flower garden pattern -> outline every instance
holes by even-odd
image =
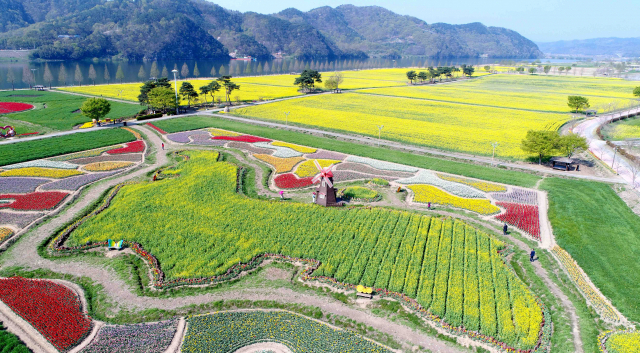
[[[107,326],[103,326],[89,345],[82,350],[83,353],[117,353],[121,352],[134,353],[164,353],[170,345],[177,329],[178,320],[170,320],[161,322],[129,325]]]
[[[500,212],[500,209],[492,204],[489,200],[463,198],[450,194],[431,185],[423,185],[417,184],[406,186],[415,194],[414,201],[416,202],[437,204],[459,208],[475,212],[484,215],[488,215]]]
[[[253,145],[260,148],[271,149],[276,150],[271,154],[276,157],[283,158],[298,157],[303,155],[303,153],[287,147],[282,147],[273,145],[267,142],[258,142]]]
[[[146,125],[152,128],[158,132],[163,135],[166,135],[167,133],[167,132],[151,123],[147,123]]]
[[[293,168],[295,166],[302,161],[306,159],[300,157],[280,158],[265,154],[254,154],[253,156],[258,159],[262,161],[267,163],[275,168],[275,173],[285,173],[290,172]]]
[[[540,240],[540,222],[538,206],[527,205],[504,202],[497,202],[496,205],[505,208],[506,212],[495,217],[501,221],[516,227],[524,231],[537,240]]]
[[[16,177],[4,177],[0,179],[0,193],[26,193],[35,192],[38,187],[43,184],[50,182],[50,179],[44,178],[38,178]]]
[[[309,147],[294,144],[280,141],[276,141],[272,142],[272,146],[286,147],[301,153],[308,154],[316,153],[317,149]]]
[[[92,327],[92,321],[82,310],[81,304],[75,293],[66,287],[50,281],[28,279],[17,277],[0,278],[0,300],[12,309],[18,315],[28,322],[50,342],[53,346],[62,351],[68,350],[77,344],[88,335]]]
[[[67,161],[82,158],[99,156],[105,152],[114,149],[114,147],[108,147],[96,149],[80,152],[59,156],[48,159],[54,161]],[[122,146],[118,146],[115,148],[119,148]]]
[[[505,192],[508,190],[505,186],[497,184],[476,180],[456,176],[448,175],[437,173],[437,176],[441,179],[457,183],[465,184],[473,187],[484,192]]]
[[[48,160],[37,160],[16,164],[1,167],[8,170],[35,167],[33,168],[43,168],[62,169],[73,170],[78,168],[78,165],[70,163],[58,161]]]
[[[502,201],[511,203],[515,203],[533,205],[538,205],[538,196],[535,191],[518,188],[513,188],[510,192],[505,193],[501,193],[491,194],[492,198],[498,201]]]
[[[640,332],[636,331],[631,331],[629,332],[611,332],[606,338],[606,342],[600,346],[601,350],[606,353],[640,353]]]
[[[0,244],[4,243],[4,242],[12,236],[14,235],[14,231],[12,229],[4,227],[1,227],[0,230]]]
[[[0,102],[0,114],[5,114],[18,112],[33,109],[34,107],[33,105],[24,103],[12,102]]]
[[[336,164],[341,162],[337,160],[326,160],[318,159],[318,160],[308,160],[300,164],[297,168],[295,172],[296,175],[301,178],[312,177],[318,174],[318,170],[314,163],[317,161],[322,168],[328,167]]]
[[[284,189],[290,189],[303,188],[308,187],[314,184],[311,177],[302,178],[298,178],[295,174],[289,173],[285,174],[280,174],[274,178],[274,182],[277,188]]]
[[[240,136],[242,135],[238,133],[225,130],[213,128],[207,128],[209,129],[204,129],[212,136]]]
[[[13,200],[12,202],[0,204],[0,208],[10,208],[16,210],[28,211],[45,210],[49,210],[54,208],[60,204],[69,194],[67,193],[52,191],[46,192],[37,192],[25,194],[4,194],[0,195],[0,200]]]
[[[13,169],[5,171],[0,173],[0,177],[33,177],[56,178],[64,178],[76,175],[82,174],[83,173],[77,170],[59,169],[48,168],[32,167],[27,168]]]
[[[363,157],[353,156],[349,156],[344,160],[347,162],[352,162],[356,163],[365,164],[377,169],[383,170],[405,172],[411,172],[413,173],[418,172],[418,168],[407,166],[381,161]]]
[[[126,162],[108,161],[106,162],[99,162],[88,164],[83,166],[83,170],[92,172],[109,171],[130,167],[135,163],[131,162]]]
[[[114,191],[96,211],[65,229],[51,244],[51,249],[61,253],[71,253],[105,245],[108,237],[114,232],[124,235],[125,244],[151,264],[155,288],[170,288],[178,285],[215,283],[235,278],[244,271],[254,268],[268,257],[281,257],[310,263],[310,269],[303,277],[354,286],[358,284],[375,287],[375,291],[391,296],[398,295],[440,323],[445,316],[448,329],[522,351],[537,348],[543,333],[544,319],[540,303],[505,265],[499,252],[505,245],[458,221],[438,219],[411,213],[376,208],[347,210],[318,208],[312,205],[256,200],[236,194],[237,168],[229,163],[217,161],[217,153],[206,151],[184,152],[191,158],[180,163],[181,176],[162,183],[141,183],[121,186]],[[167,244],[191,230],[183,222],[196,208],[202,217],[203,235],[182,246],[187,256],[177,258],[169,254]],[[152,213],[131,211],[141,209],[140,191],[149,197],[157,192],[172,202],[159,202]],[[204,204],[215,207],[216,212],[201,213]],[[222,245],[229,241],[250,245],[241,247]],[[470,280],[462,282],[465,275],[477,279],[475,287]],[[104,222],[110,222],[110,234],[105,233]],[[131,219],[131,215],[146,220],[142,223]],[[214,238],[217,245],[201,243],[205,240],[209,242]],[[220,250],[212,253],[208,251],[212,246]],[[295,224],[296,232],[286,231]],[[475,253],[472,259],[464,254]],[[181,213],[172,212],[178,207]],[[234,212],[226,211],[231,206]],[[129,221],[119,222],[124,217]]]
[[[486,198],[486,195],[478,190],[466,185],[441,179],[437,177],[434,173],[428,171],[422,170],[415,176],[408,178],[397,180],[399,184],[409,185],[418,184],[425,184],[434,186],[454,195],[465,198]]]
[[[217,140],[223,140],[239,142],[253,143],[262,142],[272,142],[270,141],[272,140],[259,137],[248,135],[242,135],[238,136],[213,136],[212,139]]]
[[[136,140],[138,141],[131,142],[126,144],[126,147],[114,149],[107,151],[108,154],[115,154],[136,153],[140,153],[144,151],[145,149],[145,145],[144,141],[140,140]]]
[[[352,332],[335,328],[290,312],[282,311],[250,311],[246,312],[222,312],[208,315],[188,317],[188,330],[181,351],[185,353],[206,352],[232,352],[242,347],[261,342],[275,342],[283,344],[295,352],[354,352],[391,353],[388,349],[363,338]]]

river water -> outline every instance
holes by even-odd
[[[313,61],[302,61],[290,59],[284,59],[264,61],[211,60],[161,61],[156,62],[158,77],[162,77],[162,72],[165,67],[171,79],[173,79],[172,71],[175,67],[179,71],[178,78],[184,78],[181,73],[183,66],[187,67],[188,73],[185,77],[192,78],[197,77],[194,73],[196,64],[199,72],[198,77],[212,77],[212,68],[218,76],[223,66],[225,73],[234,76],[250,76],[282,73],[299,72],[308,67],[323,71],[344,70],[372,68],[411,67],[418,65],[422,67],[434,66],[471,65],[483,65],[501,62],[502,59],[486,58],[435,59],[415,57],[394,60],[375,58],[363,60]],[[62,86],[67,86],[95,84],[140,82],[153,78],[152,72],[153,62],[149,61],[142,62],[122,61],[97,61],[71,61],[42,63],[38,62],[0,62],[0,89],[5,90],[15,88],[27,88],[31,85]],[[52,81],[45,80],[45,64],[50,69]],[[67,76],[61,77],[60,72],[63,65]],[[11,75],[9,71],[13,73],[14,80],[13,86],[9,79]],[[95,73],[95,79],[90,75],[92,66]],[[122,74],[121,80],[116,74],[120,70]]]

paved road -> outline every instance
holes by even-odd
[[[601,126],[615,118],[627,115],[638,115],[640,112],[640,107],[636,107],[626,112],[620,113],[615,113],[588,120],[574,128],[574,132],[586,138],[590,143],[589,147],[590,151],[618,173],[621,179],[626,183],[633,187],[636,191],[640,191],[640,167],[632,163],[608,146],[605,141],[601,140],[597,134],[597,129]],[[634,176],[634,170],[636,175]]]

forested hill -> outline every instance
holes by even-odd
[[[396,57],[402,55],[423,55],[433,57],[474,57],[478,56],[532,58],[542,55],[534,43],[511,30],[474,23],[465,25],[429,24],[414,17],[399,15],[378,6],[360,7],[345,5],[336,8],[322,7],[306,12],[290,9],[271,15],[227,10],[211,2],[202,0],[0,0],[0,49],[35,48],[33,56],[46,59],[78,59],[119,55],[131,59],[220,58],[232,53],[257,57],[268,57],[280,53],[301,58],[364,58],[368,56]]]
[[[538,43],[544,53],[555,54],[586,55],[600,55],[630,57],[640,57],[640,37],[636,38],[601,38],[581,40],[562,41],[542,43]]]

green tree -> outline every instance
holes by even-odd
[[[259,76],[260,75],[263,73],[263,68],[261,63],[259,63],[257,67],[256,72]]]
[[[169,78],[169,75],[168,70],[166,65],[164,65],[161,73],[161,77],[164,78]]]
[[[97,77],[97,74],[95,69],[93,65],[94,64],[91,64],[89,69],[88,78],[92,80],[94,87],[95,85],[95,81]]]
[[[44,82],[48,84],[50,87],[51,89],[52,82],[54,79],[54,78],[50,69],[47,62],[45,65],[43,77]]]
[[[67,86],[66,85],[67,73],[66,68],[62,62],[60,65],[60,66],[58,78],[58,83],[63,82],[63,85]]]
[[[81,109],[82,114],[90,119],[99,121],[103,119],[111,110],[111,106],[109,101],[103,98],[90,98],[85,100],[80,109]]]
[[[149,105],[149,100],[148,93],[152,90],[159,87],[171,88],[171,84],[168,78],[159,78],[161,79],[146,81],[140,89],[140,93],[138,97],[139,102],[144,105],[144,104]]]
[[[144,65],[141,65],[140,69],[138,73],[138,78],[142,81],[146,79],[147,77],[146,70],[145,72]]]
[[[209,83],[208,88],[209,94],[210,94],[212,99],[212,103],[213,103],[215,99],[215,95],[219,90],[220,92],[221,87],[220,83],[217,81],[211,81],[213,82]]]
[[[215,67],[216,66],[212,66],[212,68],[210,72],[210,77],[215,77],[217,74]]]
[[[333,91],[337,91],[344,80],[343,78],[343,74],[339,72],[336,72],[325,81],[325,88],[326,88]]]
[[[570,157],[578,151],[586,151],[589,147],[586,138],[574,133],[572,133],[559,137],[556,148],[566,156]]]
[[[151,78],[155,79],[159,78],[160,74],[160,72],[158,68],[158,64],[155,60],[152,64],[150,71],[150,74]]]
[[[410,81],[412,85],[416,79],[417,76],[416,71],[412,70],[406,72],[406,76]]]
[[[228,73],[224,65],[221,65],[220,70],[219,68],[218,72],[220,76],[224,76]]]
[[[233,76],[221,76],[216,80],[225,90],[225,94],[227,103],[230,104],[230,96],[234,90],[239,90],[240,86],[231,81],[232,77]]]
[[[201,86],[199,89],[200,94],[205,97],[205,106],[207,106],[208,105],[207,96],[210,92],[210,86],[208,85],[204,85],[206,86]]]
[[[111,78],[110,73],[108,69],[107,64],[105,64],[104,67],[104,80],[109,84]]]
[[[176,109],[177,105],[176,98],[174,92],[171,88],[163,87],[157,87],[148,92],[148,97],[149,105],[156,110],[160,110],[160,109],[164,111],[168,108]]]
[[[572,70],[572,67],[568,66],[566,67],[565,68],[566,74],[568,74],[568,72]]]
[[[197,99],[198,97],[199,96],[194,87],[190,82],[183,82],[179,90],[179,94],[183,97],[181,98],[188,100],[188,104],[190,108],[191,101]]]
[[[121,81],[125,78],[121,63],[120,65],[119,63],[116,74],[116,80],[119,80],[121,84],[123,82]]]
[[[197,61],[194,66],[194,69],[193,74],[196,78],[200,76],[201,73],[200,72],[198,68]]]
[[[182,77],[183,78],[187,78],[189,74],[189,69],[186,63],[187,62],[184,62],[180,72]]]
[[[462,67],[463,74],[469,77],[473,76],[475,69],[472,65],[467,65],[463,64]]]
[[[576,113],[580,110],[590,107],[588,98],[580,96],[568,96],[568,106],[573,109]]]
[[[7,78],[7,82],[12,84],[12,91],[16,90],[15,89],[14,87],[15,81],[15,75],[14,71],[10,68],[8,69]]]
[[[83,80],[84,80],[83,75],[80,69],[79,64],[76,64],[75,72],[74,77],[75,80],[80,86]]]
[[[487,73],[488,72],[491,70],[491,66],[487,65],[485,67],[484,65],[484,69]]]
[[[543,68],[545,74],[548,74],[550,71],[552,67],[549,65],[544,66],[544,70]]]
[[[304,70],[300,76],[295,79],[294,85],[300,86],[303,91],[308,92],[315,88],[315,83],[322,83],[321,75],[318,71],[312,70]]]
[[[251,61],[248,61],[245,66],[244,73],[248,75],[252,73],[252,69],[253,70]]]
[[[634,96],[639,98],[640,100],[640,86],[634,88],[633,93]]]
[[[428,79],[428,73],[424,71],[422,71],[418,73],[417,77],[421,82],[422,83]]]
[[[543,157],[548,155],[553,152],[556,148],[559,135],[554,131],[537,131],[531,130],[527,132],[526,138],[521,142],[521,148],[524,152],[538,155],[540,164]]]
[[[530,74],[533,74],[537,72],[537,69],[532,67],[533,68],[529,68],[528,70]]]

